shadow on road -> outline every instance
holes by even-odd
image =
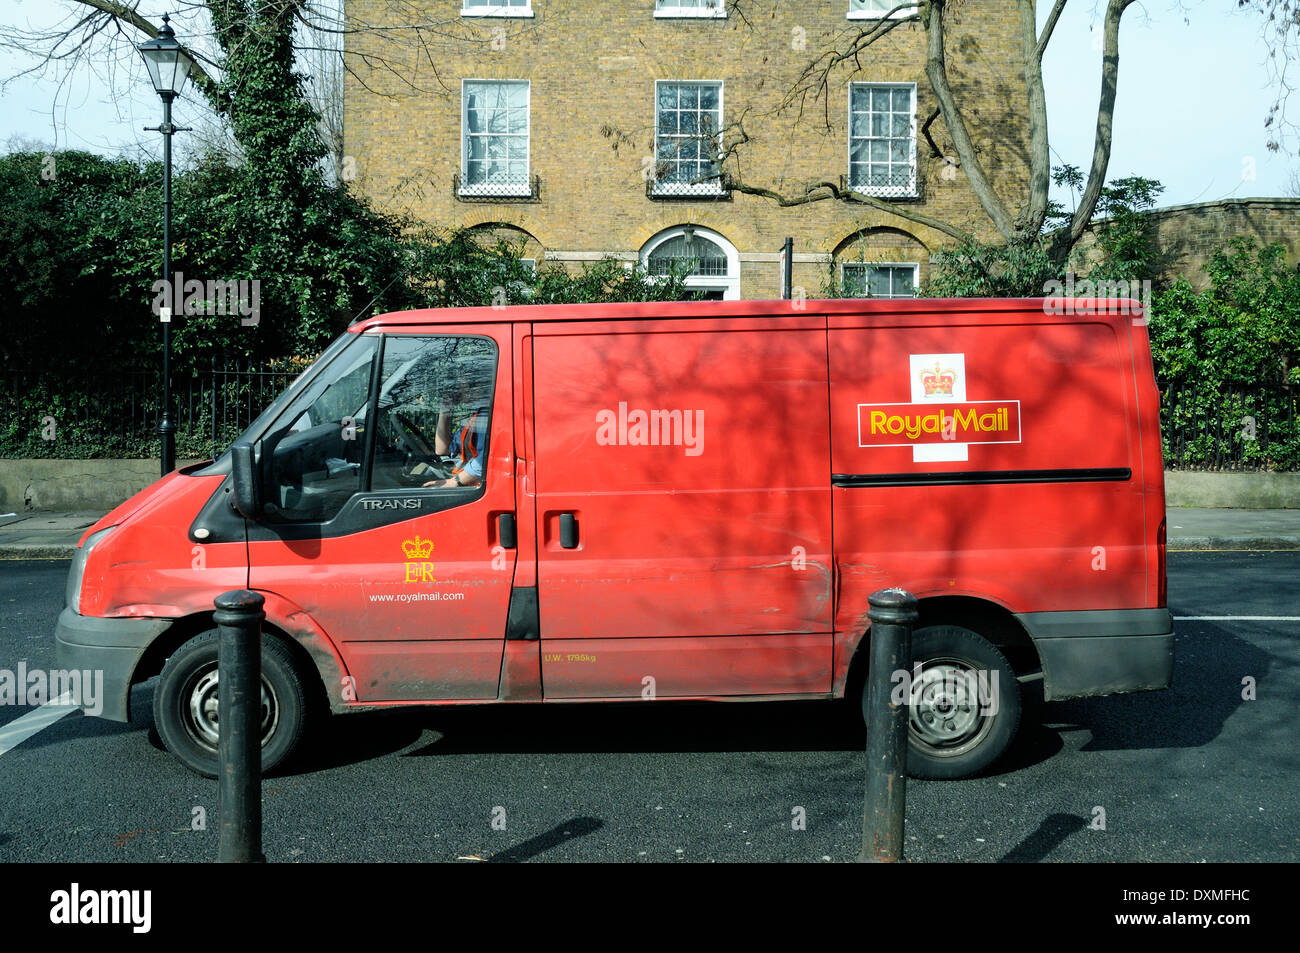
[[[589,817],[578,817],[555,827],[548,831],[491,856],[488,862],[521,862],[537,857],[567,842],[593,833],[604,826],[602,821]]]
[[[1083,728],[1092,734],[1081,751],[1141,750],[1164,748],[1197,748],[1210,744],[1220,735],[1226,722],[1243,704],[1241,679],[1247,675],[1264,684],[1276,660],[1271,654],[1214,623],[1176,623],[1175,666],[1172,688],[1164,691],[1074,700],[1047,707],[1049,723],[1060,723],[1062,729]]]
[[[1031,863],[1043,860],[1061,845],[1071,834],[1084,829],[1089,825],[1087,819],[1079,816],[1061,813],[1054,813],[1043,819],[1037,828],[1001,858],[1000,863]]]

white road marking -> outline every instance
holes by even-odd
[[[1300,622],[1300,616],[1190,616],[1188,617],[1173,617],[1173,621],[1264,621],[1287,622]]]
[[[39,707],[0,727],[0,757],[42,730],[48,727],[72,712],[80,710],[79,706],[70,703],[72,692],[68,691],[58,698]]]

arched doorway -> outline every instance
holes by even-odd
[[[674,266],[684,266],[687,273],[685,284],[688,289],[712,300],[739,300],[739,257],[736,248],[718,233],[700,226],[682,225],[662,231],[646,243],[641,252],[642,265],[651,276],[670,274]]]

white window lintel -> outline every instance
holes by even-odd
[[[525,6],[509,6],[502,4],[482,3],[476,4],[467,0],[459,13],[462,18],[533,18],[534,14],[531,7],[531,3]]]

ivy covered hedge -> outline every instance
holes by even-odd
[[[1211,287],[1197,293],[1184,278],[1155,294],[1149,328],[1156,373],[1166,391],[1166,456],[1178,465],[1199,468],[1300,470],[1300,292],[1300,272],[1285,263],[1283,245],[1260,246],[1251,238],[1237,237],[1213,255],[1207,266]]]
[[[256,283],[258,314],[245,316],[203,293],[197,313],[176,313],[172,323],[172,365],[178,455],[205,455],[226,445],[273,395],[259,392],[288,355],[315,355],[357,317],[406,308],[677,299],[685,293],[681,274],[656,278],[608,259],[572,273],[556,265],[535,270],[520,257],[523,250],[470,232],[431,228],[378,213],[346,187],[319,182],[288,200],[259,190],[255,172],[211,161],[175,175],[172,266],[187,282]],[[160,166],[75,152],[9,154],[0,158],[0,324],[0,457],[150,456],[156,454],[161,335],[154,284],[162,272]],[[214,374],[233,360],[257,374]]]

